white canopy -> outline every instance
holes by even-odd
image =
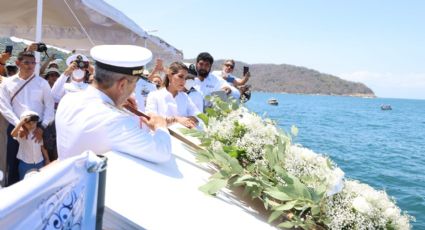
[[[155,57],[160,57],[164,59],[181,60],[183,56],[182,52],[173,47],[159,38],[148,34],[132,20],[118,10],[101,0],[42,0],[43,5],[42,14],[42,41],[48,44],[69,50],[76,50],[87,53],[93,45],[110,44],[131,44],[145,46],[152,51]],[[20,0],[16,1],[4,0],[0,0],[0,36],[13,36],[30,40],[36,40],[37,0]]]

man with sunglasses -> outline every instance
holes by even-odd
[[[228,82],[234,86],[237,87],[245,85],[248,81],[250,77],[250,73],[249,71],[244,74],[241,79],[232,75],[235,67],[235,61],[232,59],[228,59],[224,61],[221,71],[214,71],[213,74],[219,77],[221,77]]]
[[[15,75],[8,78],[4,81],[0,88],[0,109],[1,113],[10,124],[7,131],[9,134],[20,121],[19,117],[27,110],[34,111],[40,115],[40,122],[37,127],[33,132],[31,136],[38,142],[42,142],[43,133],[43,129],[47,127],[54,119],[54,102],[50,91],[50,87],[47,81],[35,73],[35,65],[36,65],[34,53],[30,51],[24,51],[18,54],[16,64],[19,68],[19,72]],[[7,163],[8,170],[7,185],[11,185],[19,180],[18,169],[18,162],[16,157],[19,147],[18,142],[9,135],[7,147]],[[21,128],[20,135],[26,138],[29,135],[28,130]]]
[[[63,159],[78,155],[87,150],[91,150],[97,154],[101,154],[111,151],[124,153],[153,162],[164,162],[169,160],[171,156],[171,139],[165,118],[153,115],[148,120],[143,117],[138,117],[123,109],[123,105],[134,91],[143,71],[144,67],[152,58],[152,53],[146,48],[130,45],[101,45],[92,48],[90,54],[96,62],[95,66],[94,81],[86,90],[79,92],[65,95],[60,102],[56,114],[56,123],[58,150],[59,159]],[[152,131],[141,129],[140,120],[144,123],[143,126],[148,126]]]

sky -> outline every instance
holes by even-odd
[[[229,1],[219,0],[182,0],[176,1],[168,0],[104,0],[121,11],[134,21],[146,31],[157,31],[150,33],[161,38],[184,53],[185,58],[195,58],[199,52],[208,51],[216,59],[230,58],[252,64],[262,63],[287,64],[302,66],[337,76],[344,79],[364,83],[372,89],[378,97],[425,99],[425,1],[419,0],[344,0],[309,0],[233,0]]]

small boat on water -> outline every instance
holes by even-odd
[[[391,105],[387,104],[383,104],[382,106],[381,104],[381,110],[392,110],[392,109]]]
[[[268,104],[273,105],[278,105],[278,103],[277,99],[273,98],[271,98],[268,100]]]

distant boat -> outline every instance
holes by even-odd
[[[277,99],[273,98],[271,98],[268,100],[268,104],[273,105],[278,105],[278,103]]]
[[[392,109],[391,105],[387,104],[383,104],[382,106],[381,104],[381,110],[392,110]]]

